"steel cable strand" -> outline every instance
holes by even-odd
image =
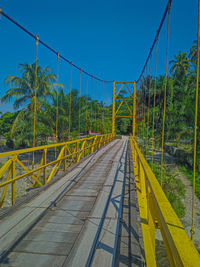
[[[197,70],[196,87],[195,106],[195,113],[194,132],[194,145],[193,164],[193,185],[192,204],[192,226],[190,231],[191,233],[191,240],[193,240],[194,233],[195,231],[194,226],[195,208],[195,193],[196,167],[196,155],[197,137],[197,124],[198,106],[198,100],[199,82],[199,61],[200,43],[200,0],[198,2],[198,36],[197,55]]]
[[[154,92],[153,113],[152,129],[152,152],[151,165],[151,169],[153,169],[153,164],[154,148],[154,134],[155,118],[155,113],[156,97],[156,91],[157,75],[157,64],[158,48],[158,40],[157,38],[156,49],[156,55],[155,70],[154,86]]]
[[[165,78],[164,101],[164,106],[163,117],[162,134],[162,138],[161,155],[161,186],[162,188],[163,180],[163,158],[164,150],[163,152],[164,145],[164,141],[165,127],[165,123],[166,107],[166,99],[167,83],[167,77],[168,63],[168,59],[169,43],[169,26],[170,10],[170,5],[167,7],[169,8],[168,15],[167,32],[167,41],[166,58],[166,65]]]

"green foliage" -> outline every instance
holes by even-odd
[[[3,114],[0,118],[0,136],[2,136],[2,135],[6,138],[7,135],[10,131],[12,124],[14,121],[18,113],[19,112],[12,112],[14,113],[7,112]]]
[[[6,143],[7,147],[12,148],[14,148],[14,143],[10,136],[10,133],[8,132],[4,134],[4,136],[6,139]]]
[[[165,167],[163,167],[163,191],[165,192],[166,196],[174,209],[178,217],[184,217],[185,213],[185,208],[182,202],[181,203],[181,198],[184,198],[185,196],[185,188],[184,184],[180,180],[175,177],[177,176],[173,174]],[[159,163],[154,163],[153,170],[153,171],[159,182],[160,184],[160,177],[161,167]]]

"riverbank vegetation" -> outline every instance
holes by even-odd
[[[195,93],[196,85],[196,74],[197,52],[197,46],[195,41],[189,52],[180,52],[174,56],[174,59],[170,61],[170,74],[167,80],[166,110],[165,131],[165,142],[175,142],[176,146],[179,147],[186,145],[188,149],[192,148],[194,132]],[[161,143],[164,100],[164,93],[165,77],[161,75],[157,77],[156,86],[155,111],[155,141],[157,146],[159,147]],[[150,100],[149,107],[150,105],[149,115],[149,138],[151,138],[152,132],[152,120],[154,97],[155,80],[154,77],[147,76],[141,81],[139,91],[140,103],[145,103],[145,111],[146,117],[145,122],[147,123],[149,88],[150,86]],[[137,117],[139,124],[139,135],[142,131],[140,130],[145,127],[143,119],[139,119],[139,113]],[[197,153],[200,154],[200,134],[198,130],[197,143]],[[140,115],[142,112],[142,104],[140,106]],[[198,119],[200,116],[200,108],[198,111]],[[199,119],[198,121],[198,128],[199,126]]]

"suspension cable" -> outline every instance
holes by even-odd
[[[154,87],[154,95],[153,110],[153,115],[152,130],[152,152],[151,165],[151,169],[153,169],[153,164],[154,148],[154,133],[155,117],[155,112],[156,96],[156,91],[157,75],[157,64],[158,48],[158,39],[157,37],[156,46],[156,54],[155,69]]]
[[[140,131],[140,93],[138,90],[138,132],[137,135],[139,139]]]
[[[34,91],[34,121],[33,138],[33,147],[35,147],[36,133],[35,134],[36,130],[36,115],[37,107],[36,109],[37,103],[37,70],[38,54],[38,41],[39,39],[37,34],[36,37],[36,59],[35,70],[35,74]],[[33,169],[34,165],[34,153],[33,151],[32,167]]]
[[[71,62],[71,66],[70,79],[70,95],[69,110],[69,137],[70,139],[70,134],[71,120],[71,98],[72,84],[72,64]]]
[[[97,110],[97,104],[95,100],[95,132],[97,132],[97,121],[96,117],[98,116],[96,116]],[[97,91],[97,79],[96,81],[96,93]]]
[[[164,98],[164,106],[163,117],[162,134],[162,139],[161,156],[161,186],[162,188],[163,178],[163,153],[164,141],[165,127],[165,123],[166,107],[166,98],[167,82],[167,78],[168,62],[168,58],[169,42],[169,23],[170,13],[170,9],[171,7],[169,3],[168,8],[168,15],[167,32],[167,42],[166,59],[166,66],[165,77],[165,81]]]
[[[91,94],[91,107],[90,120],[90,131],[92,131],[92,118],[93,120],[92,113],[92,99],[93,85],[94,85],[93,81],[94,83],[93,78],[92,76],[92,81]]]
[[[85,127],[86,131],[86,136],[87,134],[87,110],[88,106],[87,108],[88,104],[88,73],[87,75],[87,79],[86,92],[86,129]]]
[[[135,120],[136,126],[136,134],[138,137],[139,129],[139,95],[137,98],[137,91],[136,94],[136,116],[137,120]]]
[[[196,88],[195,107],[195,114],[194,133],[194,142],[193,167],[193,187],[192,206],[192,226],[190,231],[191,233],[191,240],[193,240],[194,232],[194,226],[195,208],[195,193],[196,167],[196,154],[197,136],[197,124],[198,106],[198,99],[199,81],[199,57],[200,47],[199,49],[200,43],[200,0],[198,2],[198,35],[197,54],[197,73],[196,84]]]
[[[148,103],[148,109],[147,124],[147,129],[146,144],[146,158],[147,160],[148,145],[148,137],[149,123],[149,119],[150,115],[149,117],[150,110],[149,112],[150,108],[150,96],[151,80],[151,71],[152,59],[152,55],[151,53],[150,60],[150,68],[149,83],[149,88]],[[148,82],[148,76],[147,78],[147,84]]]
[[[146,123],[146,113],[145,115],[146,111],[145,113],[146,107],[146,90],[145,79],[143,84],[144,86],[144,124],[143,139],[143,150],[144,152],[145,142],[145,137]]]
[[[142,82],[144,90],[143,89],[144,103],[143,104],[144,108],[144,112],[143,116],[144,114],[143,121],[143,140],[142,147],[142,151],[144,154],[144,145],[145,131],[145,112],[146,98],[146,91],[144,79],[145,79],[143,76]]]
[[[143,123],[144,117],[144,109],[143,104],[144,106],[143,101],[143,89],[141,91],[141,97],[142,105],[141,103],[142,108],[142,112],[141,123],[142,121],[141,130],[141,138],[143,142],[143,138],[144,134],[143,135],[144,131],[144,127]],[[141,84],[141,88],[143,88],[143,85],[142,79],[140,80]],[[141,144],[141,149],[143,152],[143,144]]]
[[[80,128],[81,128],[80,124],[81,110],[81,68],[80,70],[80,91],[79,104],[79,138],[80,136]]]
[[[103,118],[103,98],[102,96],[101,110],[101,134],[103,134],[104,127]],[[102,80],[102,94],[104,91],[104,83]]]
[[[100,108],[101,100],[101,94],[100,81],[99,83],[99,87],[98,85],[99,90],[99,94],[98,92],[99,97],[99,101],[98,102],[100,103],[97,103],[98,110],[97,113],[97,117],[98,121],[97,119],[98,131],[97,131],[99,134],[101,127],[100,112],[101,112]]]
[[[57,89],[56,100],[57,98],[56,103],[57,101],[56,106],[56,131],[55,135],[56,141],[55,139],[56,143],[58,139],[58,97],[59,97],[58,93],[58,89],[59,75],[59,52],[57,52]],[[57,150],[56,146],[55,149],[55,157],[56,159]]]

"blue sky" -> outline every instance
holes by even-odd
[[[0,5],[3,11],[20,23],[33,33],[39,35],[39,38],[77,65],[94,75],[106,80],[131,81],[137,79],[143,67],[146,58],[148,54],[168,0],[141,1],[125,0],[104,0],[98,1],[84,0],[86,1],[75,0],[71,1],[67,0],[48,1],[0,0]],[[0,54],[1,61],[0,66],[0,97],[9,89],[5,87],[4,82],[5,77],[12,75],[19,75],[17,68],[18,63],[32,63],[35,59],[35,41],[6,19],[3,16],[0,21],[0,33],[1,37]],[[197,10],[198,0],[189,1],[183,0],[174,0],[172,4],[170,26],[169,60],[180,51],[188,51],[197,35]],[[89,94],[99,98],[107,102],[111,102],[112,86],[105,86],[102,90],[102,85],[97,83],[98,90],[91,86],[93,81],[89,80]],[[166,22],[159,41],[159,51],[158,72],[163,73],[165,68],[166,38]],[[39,46],[39,64],[43,66],[49,65],[55,73],[56,71],[56,56]],[[66,63],[60,62],[60,82],[64,84],[67,92],[69,88],[70,67]],[[79,88],[79,73],[73,70],[73,88]],[[0,111],[12,110],[11,104],[0,105]],[[83,77],[82,84],[82,94],[86,93],[86,78]]]

